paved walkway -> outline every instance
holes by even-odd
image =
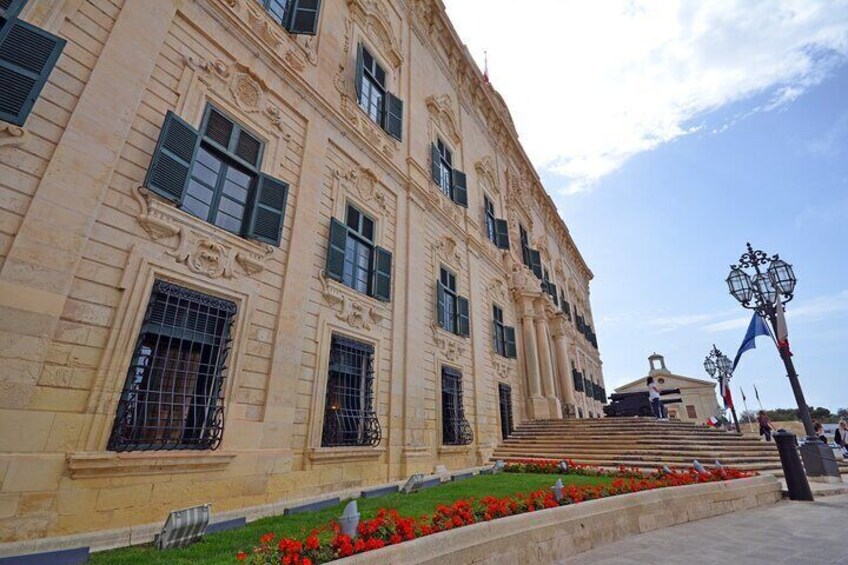
[[[562,562],[561,565],[575,565],[580,564],[609,565],[660,564],[712,565],[731,562],[742,565],[773,565],[781,563],[827,565],[848,565],[848,494],[818,498],[814,503],[782,501],[774,505],[702,520],[637,535],[575,556]]]

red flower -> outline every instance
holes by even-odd
[[[248,554],[240,551],[240,552],[237,553],[236,557],[238,561],[245,561],[248,556]]]
[[[306,539],[306,548],[310,550],[315,550],[319,548],[320,544],[319,540],[315,534],[313,534]]]
[[[263,534],[260,538],[260,543],[264,545],[265,544],[267,544],[271,542],[275,539],[276,535],[273,533],[265,533],[267,534]]]

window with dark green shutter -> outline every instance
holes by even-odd
[[[468,299],[458,295],[456,277],[452,272],[443,267],[440,270],[440,277],[436,285],[436,301],[438,325],[449,332],[466,337],[470,335],[470,309]]]
[[[372,120],[392,136],[401,142],[403,127],[403,101],[392,94],[387,87],[387,75],[384,69],[370,51],[363,45],[359,45],[357,52],[356,74],[355,79],[356,93],[358,104]]]
[[[13,0],[4,0],[0,6],[0,119],[19,126],[24,125],[65,45],[66,41],[16,17],[25,2]]]
[[[171,111],[167,113],[148,171],[145,184],[150,190],[177,204],[184,210],[227,231],[275,245],[280,243],[289,187],[285,182],[259,172],[264,146],[258,138],[210,104],[206,110],[200,130],[195,129]]]
[[[496,305],[493,305],[493,338],[495,351],[500,355],[509,358],[516,358],[515,328],[504,324],[502,309]]]
[[[321,4],[320,0],[257,0],[274,20],[293,34],[299,34],[316,35]]]
[[[498,236],[496,226],[496,219],[494,205],[490,198],[486,195],[483,196],[484,203],[485,225],[487,238],[497,245],[498,241]]]
[[[434,183],[438,185],[443,193],[457,204],[464,207],[468,207],[467,184],[467,177],[463,172],[453,167],[453,154],[450,148],[440,138],[436,143],[431,145],[431,176]]]
[[[364,294],[386,301],[390,300],[391,286],[392,254],[388,251],[374,244],[376,222],[353,205],[347,205],[345,223],[333,218],[331,223],[327,254],[326,269],[327,276],[340,282]]]

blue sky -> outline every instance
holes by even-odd
[[[571,2],[536,0],[543,17],[539,29],[515,30],[506,0],[446,0],[447,10],[461,36],[482,66],[483,50],[488,50],[491,81],[507,100],[522,141],[594,274],[591,297],[608,389],[646,374],[648,354],[662,352],[671,371],[703,379],[702,361],[713,343],[732,358],[741,342],[750,316],[727,292],[724,279],[747,241],[792,263],[800,281],[787,310],[790,340],[809,405],[848,408],[848,163],[848,2],[814,2]],[[752,384],[756,384],[765,407],[792,407],[793,397],[775,348],[767,338],[759,338],[757,349],[745,354],[733,382],[737,404],[741,384],[754,408]]]

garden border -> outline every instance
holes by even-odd
[[[424,537],[335,561],[341,565],[363,565],[376,562],[397,564],[490,563],[539,563],[560,560],[631,535],[687,522],[778,502],[781,498],[781,483],[772,474],[755,477],[658,489],[615,496],[498,519]]]

